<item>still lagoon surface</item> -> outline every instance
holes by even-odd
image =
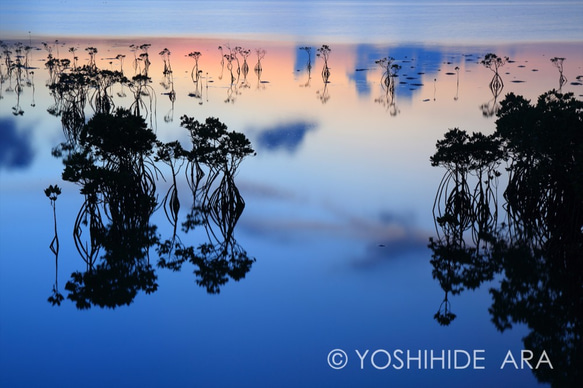
[[[499,288],[502,273],[473,290],[448,296],[432,274],[430,239],[438,237],[433,206],[445,171],[429,163],[438,142],[450,128],[493,134],[500,102],[510,91],[532,101],[553,88],[583,99],[583,3],[575,2],[477,2],[290,2],[164,2],[116,2],[115,8],[94,2],[72,6],[64,2],[17,2],[3,3],[0,110],[0,385],[4,387],[374,387],[443,387],[542,386],[529,366],[564,365],[537,350],[528,364],[520,361],[524,338],[532,329],[522,322],[501,333],[492,322],[490,288]],[[125,108],[139,113],[162,145],[177,141],[187,150],[192,143],[183,115],[202,122],[212,116],[248,139],[254,150],[237,161],[201,190],[216,213],[194,212],[196,197],[185,159],[151,161],[145,175],[154,205],[146,218],[158,241],[137,246],[142,255],[133,269],[135,295],[114,295],[133,278],[112,275],[79,300],[74,273],[88,273],[112,253],[81,220],[84,216],[122,234],[129,229],[109,227],[120,220],[112,205],[134,197],[109,193],[90,211],[87,186],[63,180],[63,158],[51,155],[54,149],[73,138],[74,117],[88,123],[95,113]],[[179,241],[183,248],[215,243],[240,256],[225,267],[220,258],[204,260],[190,256],[177,271],[167,268],[173,254],[160,250],[163,241]],[[503,61],[498,71],[502,84],[492,84],[494,72],[482,63],[490,52]],[[83,68],[99,82],[79,88],[84,81],[62,78],[61,74],[73,74]],[[441,325],[434,315],[445,308],[457,316],[449,325]],[[62,189],[54,203],[43,192],[52,184]],[[123,253],[132,254],[132,236],[126,237]],[[210,162],[202,167],[206,177],[214,175]],[[142,277],[154,274],[156,287]],[[60,304],[46,300],[62,294]]]

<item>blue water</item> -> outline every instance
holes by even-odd
[[[261,85],[251,73],[252,89],[240,89],[233,103],[225,104],[229,77],[220,78],[217,45],[204,52],[200,62],[212,82],[201,102],[189,96],[194,87],[190,78],[190,62],[174,62],[177,97],[173,121],[162,120],[171,105],[161,86],[160,50],[175,43],[169,40],[155,41],[151,50],[153,82],[158,108],[157,135],[165,141],[187,138],[178,124],[181,115],[217,116],[234,130],[246,132],[259,154],[242,162],[236,179],[247,206],[236,228],[237,242],[258,260],[243,280],[227,282],[219,295],[210,295],[195,283],[194,266],[185,265],[180,273],[157,268],[159,290],[152,294],[139,293],[130,306],[79,311],[69,299],[57,308],[47,302],[55,275],[55,263],[49,247],[53,233],[53,212],[42,190],[56,182],[64,189],[56,204],[61,245],[58,274],[61,292],[71,273],[84,267],[72,240],[72,226],[83,200],[78,186],[61,181],[62,164],[49,150],[64,139],[59,119],[46,113],[54,102],[46,87],[45,51],[34,51],[35,90],[27,86],[19,97],[4,83],[0,102],[1,158],[0,171],[0,387],[347,387],[378,386],[411,387],[434,386],[445,387],[540,386],[529,369],[499,368],[508,349],[519,355],[527,328],[521,325],[500,334],[491,323],[489,289],[497,280],[451,299],[458,317],[450,327],[440,327],[433,318],[444,293],[432,275],[427,239],[435,233],[431,208],[442,171],[428,165],[437,139],[451,126],[460,125],[469,130],[493,130],[494,118],[484,118],[479,107],[493,97],[488,87],[490,72],[477,63],[478,57],[506,42],[503,51],[517,61],[504,69],[507,82],[506,90],[533,97],[557,85],[558,74],[547,58],[565,55],[565,75],[573,82],[582,70],[583,2],[335,1],[213,1],[114,1],[73,3],[65,1],[9,1],[1,4],[0,35],[38,44],[48,34],[80,47],[80,61],[87,60],[82,44],[99,46],[99,65],[107,68],[110,54],[153,37],[189,36],[189,51],[205,36],[253,47],[255,37],[269,42]],[[484,369],[426,369],[376,369],[369,358],[376,349],[485,351]],[[395,95],[399,112],[394,118],[375,100],[383,96],[375,60],[390,53],[416,81],[399,84]],[[331,84],[323,84],[315,56],[310,86],[301,45],[324,39],[328,42],[353,42],[353,46],[332,45]],[[344,349],[350,360],[344,369],[334,370],[326,358],[333,349]],[[580,42],[566,47],[548,44],[539,50],[524,51],[524,41]],[[152,219],[164,237],[172,232],[165,215],[159,210]],[[445,73],[461,66],[461,86],[455,89],[455,77]],[[126,40],[112,44],[96,38],[103,35]],[[564,89],[582,95],[581,86],[567,84]],[[323,104],[320,98],[327,85],[331,100]],[[361,367],[356,351],[370,355]],[[13,115],[15,105],[23,108],[23,116]],[[200,236],[182,236],[194,245]],[[280,39],[293,42],[290,46],[278,47]],[[86,36],[90,39],[76,44],[75,36]],[[173,51],[173,61],[187,52]],[[412,82],[425,82],[425,86],[413,87]],[[180,215],[188,208],[188,194]],[[124,69],[132,71],[127,58]]]

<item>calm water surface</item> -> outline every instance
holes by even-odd
[[[136,20],[110,15],[110,38],[68,36],[103,34],[91,21],[84,30],[71,16],[96,11],[91,4],[70,12],[54,5],[25,17],[23,2],[8,5],[6,14],[22,15],[19,38],[4,41],[13,51],[18,40],[30,46],[29,67],[21,76],[21,94],[14,76],[8,78],[3,56],[0,108],[0,385],[10,387],[54,386],[199,387],[446,386],[450,387],[539,386],[530,369],[500,368],[509,350],[518,357],[529,328],[519,325],[500,334],[491,322],[489,287],[497,285],[498,279],[449,299],[457,318],[448,326],[441,326],[433,318],[443,299],[443,291],[433,277],[428,239],[436,234],[432,208],[443,172],[428,163],[437,142],[450,127],[492,133],[495,128],[495,109],[506,93],[512,92],[533,100],[552,88],[583,97],[583,45],[567,37],[582,37],[580,24],[565,22],[561,33],[558,20],[578,17],[572,11],[550,19],[547,38],[564,43],[524,43],[531,31],[514,29],[516,43],[484,43],[480,29],[473,28],[463,39],[447,39],[465,30],[461,18],[468,24],[495,12],[488,2],[457,16],[457,3],[416,3],[415,19],[428,21],[409,26],[401,15],[411,15],[412,9],[391,1],[394,24],[375,20],[386,3],[370,1],[368,12],[351,13],[362,3],[292,2],[223,2],[242,16],[201,5],[191,32],[190,10],[180,1],[160,10],[150,28],[137,27],[153,13],[136,14]],[[91,60],[86,47],[96,47],[95,63],[98,68],[122,71],[128,78],[145,71],[143,58],[134,65],[134,57],[146,51],[129,47],[147,44],[151,80],[142,113],[160,141],[190,143],[187,131],[179,125],[183,114],[199,120],[216,116],[232,130],[246,134],[256,152],[241,162],[234,180],[246,205],[233,234],[238,245],[256,260],[243,279],[225,283],[217,296],[197,284],[196,266],[186,263],[179,272],[157,267],[158,253],[150,251],[159,288],[151,294],[139,292],[128,307],[77,309],[64,288],[72,273],[86,267],[76,248],[73,234],[76,217],[84,202],[79,186],[62,180],[63,162],[51,155],[51,150],[66,139],[60,117],[49,114],[59,106],[48,87],[47,53],[85,65]],[[374,368],[387,364],[386,352],[396,351],[450,350],[479,351],[478,368],[427,368],[413,359],[411,368]],[[493,73],[478,62],[489,52],[511,59],[499,71],[505,85],[497,97],[489,86]],[[49,247],[54,236],[53,209],[43,190],[56,183],[63,189],[55,205],[60,246],[58,266]],[[231,71],[221,55],[238,46],[250,50],[248,74]],[[523,15],[522,27],[549,10],[547,3],[534,3],[533,11],[524,15],[507,4],[495,18]],[[383,71],[376,61],[391,56],[400,67],[391,93],[383,85]],[[179,223],[185,220],[193,200],[186,180],[180,172],[177,183],[180,200]],[[127,86],[116,84],[109,89],[116,107],[131,107],[135,96]],[[171,237],[173,227],[160,207],[150,218],[162,239]],[[158,177],[158,203],[171,185],[169,166],[161,165]],[[336,371],[327,358],[333,349],[345,350],[349,364]],[[204,232],[187,233],[177,230],[184,244],[197,246],[209,238]],[[46,302],[55,283],[66,298],[59,307]],[[329,44],[329,78],[323,78],[324,62],[315,50]],[[58,38],[28,36],[35,25]],[[41,24],[52,17],[69,20],[60,28]],[[157,33],[167,35],[199,33],[199,37],[156,39]],[[565,83],[550,58],[563,57]],[[259,35],[270,31],[277,39],[238,36],[241,31]],[[187,54],[200,51],[198,79],[193,72],[195,60]],[[437,43],[393,43],[406,36],[412,42],[432,41]],[[164,74],[165,59],[172,69],[172,77]],[[86,119],[93,116],[94,108],[85,105]],[[370,351],[361,365],[357,352]],[[261,72],[253,71],[261,53]],[[491,42],[504,32],[494,29]],[[360,28],[370,20],[371,30]],[[119,11],[131,3],[120,2]],[[167,47],[170,56],[159,55]]]

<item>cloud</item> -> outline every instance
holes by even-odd
[[[240,181],[237,186],[239,190],[243,193],[244,197],[254,197],[263,199],[282,200],[289,201],[293,201],[297,199],[297,194],[291,191],[273,186],[268,185],[256,182],[246,181]]]
[[[282,149],[292,153],[296,151],[299,147],[307,133],[313,130],[318,126],[315,123],[303,121],[294,121],[296,122],[283,123],[267,129],[260,130],[257,136],[257,144],[259,148],[275,151]]]
[[[248,232],[275,241],[292,243],[300,241],[312,240],[323,241],[328,238],[337,241],[344,241],[351,240],[362,246],[364,251],[361,256],[349,258],[351,265],[358,268],[366,268],[376,266],[398,257],[417,251],[426,250],[430,233],[413,225],[410,217],[387,211],[382,211],[375,217],[356,216],[343,212],[338,212],[328,207],[324,207],[324,213],[318,208],[312,215],[308,212],[292,212],[278,217],[253,215],[249,217],[245,217],[240,226]]]
[[[34,158],[34,152],[30,140],[30,136],[29,134],[18,131],[15,120],[10,118],[0,118],[0,168],[13,169],[19,169],[28,167]]]

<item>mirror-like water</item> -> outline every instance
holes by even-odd
[[[328,42],[242,39],[70,38],[4,42],[0,96],[0,342],[1,386],[403,386],[492,386],[496,385],[535,386],[538,381],[528,364],[521,363],[522,338],[534,329],[520,323],[501,333],[491,321],[489,288],[498,287],[505,274],[498,273],[474,290],[446,296],[448,310],[457,317],[444,327],[433,316],[443,311],[444,283],[432,278],[430,239],[444,234],[434,220],[434,204],[445,171],[430,164],[438,141],[452,128],[492,135],[501,102],[510,92],[535,102],[540,95],[554,89],[583,98],[583,52],[579,43],[500,44],[496,45],[346,44]],[[563,360],[543,357],[538,347],[529,364],[548,371],[549,364],[562,365]],[[487,61],[491,52],[500,60],[499,68]],[[139,123],[123,124],[136,113],[142,118]]]

